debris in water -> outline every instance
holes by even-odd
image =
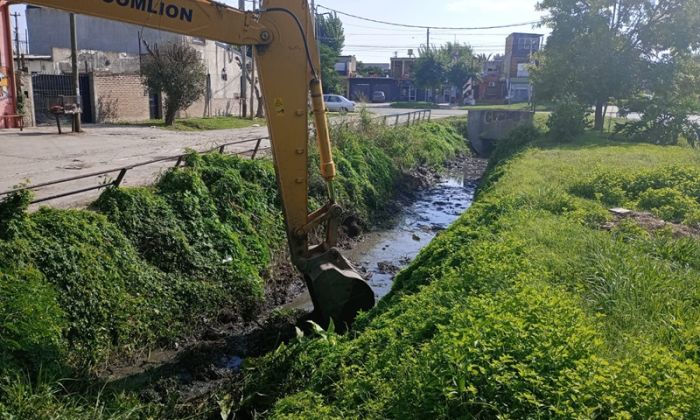
[[[421,237],[415,234],[413,234],[412,239],[415,241],[421,241]]]
[[[380,274],[395,274],[399,272],[401,268],[388,261],[384,261],[382,262],[377,263],[378,269]]]

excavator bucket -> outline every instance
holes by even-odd
[[[337,249],[333,248],[308,262],[305,272],[306,280],[315,310],[314,317],[318,319],[323,326],[332,319],[337,330],[344,331],[352,325],[359,311],[367,311],[373,308],[375,304],[375,296],[371,288],[355,270],[347,259],[343,257]]]

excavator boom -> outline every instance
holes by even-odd
[[[32,4],[197,37],[238,45],[254,45],[256,57],[287,230],[287,234],[292,261],[305,277],[318,319],[322,324],[332,319],[340,329],[351,324],[359,311],[374,307],[374,293],[335,247],[335,239],[342,211],[335,201],[332,185],[335,173],[320,75],[320,59],[313,31],[311,10],[306,0],[263,0],[260,12],[245,12],[209,0],[28,0]],[[314,115],[317,143],[321,159],[321,174],[328,183],[329,203],[310,214],[308,204],[309,97]],[[313,246],[309,245],[309,233],[326,224],[326,241]]]

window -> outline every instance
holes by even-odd
[[[517,47],[519,50],[528,51],[532,50],[533,51],[537,51],[538,49],[539,44],[538,39],[534,38],[519,38],[518,40]]]

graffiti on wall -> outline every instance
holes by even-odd
[[[9,97],[9,79],[8,75],[9,73],[7,67],[0,67],[0,99],[4,99]]]

